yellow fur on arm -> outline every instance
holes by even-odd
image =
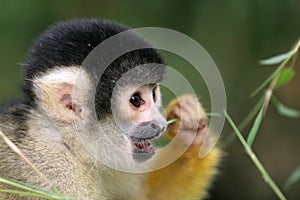
[[[198,155],[201,144],[195,144],[193,143],[181,157],[168,166],[159,170],[151,172],[147,175],[148,193],[149,199],[158,200],[194,200],[204,199],[207,195],[207,191],[209,188],[213,178],[217,171],[217,167],[221,158],[222,152],[217,146],[204,158],[200,159]],[[167,146],[166,150],[159,154],[157,159],[153,162],[158,165],[163,160],[168,159],[168,157],[178,150],[178,146],[181,144],[175,144]],[[170,127],[170,125],[165,135],[168,139],[172,139],[176,134],[178,130],[180,121],[178,121]],[[169,105],[167,109],[167,117],[178,105],[178,101],[174,100]],[[206,118],[204,111],[200,104],[200,112],[201,118]]]

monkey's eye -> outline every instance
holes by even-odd
[[[144,103],[143,99],[142,99],[138,93],[136,93],[132,95],[130,99],[130,102],[133,106],[138,107]]]

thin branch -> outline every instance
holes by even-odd
[[[7,145],[19,156],[39,175],[44,181],[50,185],[51,183],[49,179],[47,179],[45,175],[30,161],[22,152],[6,135],[0,130],[0,139],[2,138]]]
[[[274,192],[280,200],[285,200],[287,199],[275,183],[270,176],[261,163],[254,152],[252,150],[250,146],[249,146],[244,138],[234,123],[232,119],[226,111],[225,110],[225,115],[227,120],[233,129],[243,146],[245,148],[246,152],[250,158],[262,175],[264,180]]]

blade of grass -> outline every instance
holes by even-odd
[[[23,183],[21,185],[20,182],[16,181],[8,180],[10,179],[5,179],[0,177],[0,183],[4,184],[17,188],[28,191],[34,193],[42,195],[47,195],[49,194],[45,194],[43,191],[37,190]]]
[[[223,117],[223,115],[219,113],[207,113],[207,116],[212,117]]]
[[[49,195],[59,195],[63,196],[63,195],[55,191],[52,191],[41,188],[24,182],[16,180],[5,178],[1,178],[0,176],[0,182],[4,180],[5,180],[7,185],[8,183],[15,184],[10,186],[12,186],[23,189],[26,189],[24,188],[20,188],[23,186],[27,188],[33,189],[32,190],[32,192],[42,192]]]
[[[248,145],[251,147],[257,134],[259,128],[261,124],[263,116],[263,107],[258,114],[250,131],[248,136],[247,141]]]
[[[43,195],[35,193],[30,192],[26,192],[17,190],[4,189],[0,189],[0,193],[16,194],[17,195],[31,197],[36,197],[46,199],[55,200],[59,200],[62,198],[59,198],[59,199]]]
[[[259,60],[259,64],[264,65],[271,65],[278,64],[286,59],[293,54],[291,53],[293,52],[288,52],[286,53],[280,54],[270,58],[264,59],[260,61]]]
[[[286,200],[286,198],[278,187],[272,179],[259,160],[256,155],[252,150],[250,146],[249,146],[237,127],[236,126],[229,114],[225,111],[225,116],[228,122],[231,126],[242,144],[246,151],[246,152],[250,158],[262,175],[264,180],[269,186],[277,196],[280,200]]]
[[[262,96],[253,107],[244,119],[240,122],[238,126],[239,130],[244,130],[246,127],[253,119],[257,114],[261,108],[263,104],[264,100],[264,96]],[[223,144],[225,147],[232,143],[236,137],[236,135],[233,131],[226,139],[223,143]]]
[[[300,111],[290,108],[281,103],[274,95],[271,99],[271,101],[276,108],[279,114],[280,114],[286,117],[293,118],[299,118],[300,116]]]
[[[296,168],[293,172],[288,179],[285,184],[285,189],[287,189],[295,183],[300,180],[300,166]]]
[[[34,196],[39,195],[39,197],[49,199],[68,200],[74,200],[73,198],[62,195],[61,193],[47,190],[23,182],[15,180],[7,179],[0,177],[0,183],[14,187],[19,189],[21,190],[12,190],[10,191],[15,191],[26,190],[20,192],[26,192],[27,190],[27,194],[34,194]]]
[[[169,125],[177,121],[177,119],[171,119],[167,121],[168,126]]]
[[[277,74],[281,72],[281,71],[289,61],[289,60],[295,56],[297,56],[296,52],[299,50],[300,46],[300,37],[298,40],[289,52],[285,58],[285,59],[277,68],[262,84],[258,86],[256,90],[253,93],[252,91],[251,97],[255,96],[255,95],[263,89]]]
[[[295,75],[295,73],[294,69],[290,68],[285,68],[287,69],[284,69],[275,87],[275,89],[277,89],[282,86],[290,82]]]
[[[158,147],[162,147],[166,145],[170,142],[166,137],[162,136],[163,137],[160,137],[154,140],[153,143],[154,145]],[[174,118],[175,119],[171,119],[167,121],[167,125],[169,125],[176,122],[178,119]]]
[[[293,46],[292,50],[290,51],[294,54],[299,50],[300,46],[300,36]]]
[[[252,97],[256,95],[258,93],[271,82],[276,75],[280,72],[287,63],[290,60],[288,59],[287,59],[283,61],[270,76],[261,84],[254,90],[255,91],[251,93],[250,97]]]
[[[6,144],[19,156],[22,158],[25,163],[26,163],[40,176],[46,183],[51,184],[51,183],[42,172],[38,169],[37,168],[22,152],[6,135],[0,130],[0,139],[3,139]]]

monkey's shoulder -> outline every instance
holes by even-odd
[[[6,103],[0,108],[0,130],[7,136],[12,140],[13,140],[19,143],[22,138],[26,137],[26,133],[28,129],[27,120],[30,113],[30,107],[24,103],[22,99],[16,99],[18,100],[13,100]]]

